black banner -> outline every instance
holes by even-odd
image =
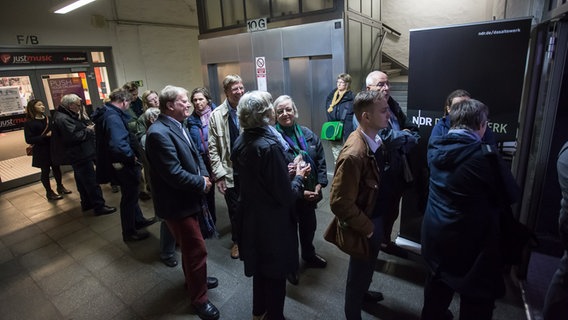
[[[24,114],[18,114],[16,115],[6,116],[2,116],[0,119],[0,133],[5,132],[19,130],[21,129],[26,121],[26,115]]]
[[[428,184],[429,174],[426,162],[426,153],[428,140],[433,127],[443,113],[444,103],[448,94],[457,89],[467,90],[474,98],[483,102],[490,108],[490,126],[494,132],[500,146],[507,146],[509,152],[513,152],[517,133],[519,112],[531,26],[531,19],[523,19],[495,21],[473,24],[414,30],[410,31],[409,75],[408,86],[408,118],[420,128],[421,141],[409,157],[416,177],[413,187],[406,192],[403,198],[401,213],[400,237],[420,243],[420,230],[428,193]]]
[[[86,52],[69,52],[45,53],[27,52],[29,53],[21,52],[0,52],[0,66],[36,65],[65,64],[84,64],[88,63],[88,57]]]

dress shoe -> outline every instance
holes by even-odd
[[[49,191],[47,191],[46,196],[47,199],[50,200],[58,200],[63,198],[62,196],[58,194],[51,190]]]
[[[380,292],[368,290],[364,295],[364,302],[373,303],[377,303],[383,300],[384,300],[383,294]]]
[[[149,237],[150,233],[144,230],[143,230],[141,231],[135,231],[134,233],[127,235],[123,235],[123,241],[127,242],[138,241],[143,240]]]
[[[172,268],[177,266],[178,264],[178,262],[175,256],[171,256],[171,257],[165,259],[161,259],[163,263],[167,266]]]
[[[62,185],[57,187],[57,192],[60,194],[69,194],[73,192],[67,189]]]
[[[306,265],[306,268],[325,268],[327,265],[327,261],[323,258],[317,254],[312,257],[308,259],[304,260],[306,261],[305,267]]]
[[[266,313],[263,314],[258,316],[255,316],[253,313],[253,320],[265,320],[266,318]]]
[[[199,306],[194,306],[194,308],[199,318],[206,320],[215,320],[219,319],[220,315],[220,314],[217,308],[209,301],[207,301],[207,302]]]
[[[153,217],[149,219],[145,219],[139,222],[136,222],[135,227],[137,230],[140,229],[144,228],[153,224],[157,222],[157,218],[155,217]]]
[[[292,272],[287,275],[287,281],[293,285],[298,285],[299,283],[299,276],[297,272]]]
[[[114,207],[106,206],[106,205],[99,209],[94,210],[96,211],[93,213],[97,216],[105,215],[113,213],[117,211],[118,210]]]
[[[145,201],[145,200],[149,200],[151,199],[151,195],[147,192],[140,192],[139,195],[139,199]]]
[[[207,277],[207,288],[210,289],[216,288],[218,285],[218,279],[214,277]]]
[[[239,249],[237,244],[235,243],[233,243],[231,250],[231,258],[236,259],[238,259],[240,257],[239,253]]]
[[[403,258],[407,258],[408,256],[408,252],[402,248],[398,246],[394,243],[394,242],[390,241],[387,243],[381,243],[381,245],[380,250],[388,254],[398,256]]]

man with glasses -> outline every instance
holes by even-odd
[[[82,106],[82,99],[75,94],[67,94],[62,97],[61,102],[53,116],[54,127],[52,133],[52,160],[54,165],[70,164],[73,169],[76,184],[80,197],[82,211],[94,210],[95,215],[105,215],[115,212],[117,208],[106,206],[101,189],[96,180],[96,175],[94,166],[95,154],[95,135],[94,126],[88,117],[84,113]]]
[[[125,112],[129,107],[132,96],[126,89],[115,89],[110,95],[110,101],[94,112],[92,118],[96,125],[97,165],[97,182],[102,183],[109,183],[113,176],[119,184],[121,192],[120,212],[121,216],[122,235],[124,241],[138,241],[149,237],[149,233],[145,230],[139,230],[156,222],[156,218],[145,219],[138,203],[138,194],[141,171],[137,146],[138,140],[128,129],[127,124],[131,117]]]

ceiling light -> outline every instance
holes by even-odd
[[[60,5],[55,9],[54,8],[54,13],[61,14],[65,14],[92,2],[96,0],[73,0],[71,1],[67,1]]]

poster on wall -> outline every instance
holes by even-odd
[[[61,99],[64,95],[71,94],[75,94],[79,96],[85,102],[85,96],[81,78],[79,77],[70,77],[68,78],[56,78],[47,80],[53,104],[55,107],[60,105]]]
[[[420,231],[428,194],[429,173],[426,161],[427,144],[433,127],[444,114],[443,110],[447,95],[457,89],[463,89],[469,92],[473,98],[484,102],[490,109],[490,121],[489,126],[494,132],[502,152],[514,153],[518,121],[531,26],[531,18],[523,18],[414,30],[410,30],[410,44],[407,116],[412,122],[419,126],[421,139],[410,155],[411,164],[415,177],[414,183],[405,193],[402,200],[399,238],[420,244]]]
[[[21,129],[26,120],[25,117],[25,105],[20,94],[20,88],[16,86],[7,86],[5,87],[0,87],[0,133],[10,131]]]

